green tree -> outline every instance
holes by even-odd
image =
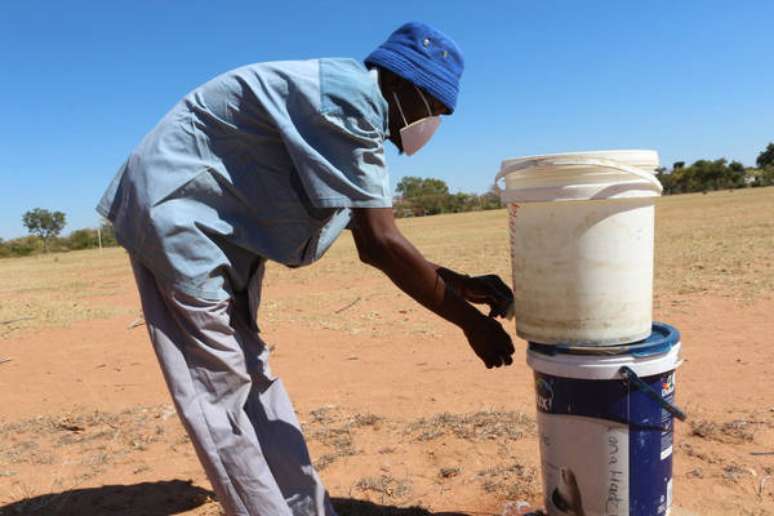
[[[726,188],[736,188],[745,186],[745,178],[746,174],[745,167],[740,163],[735,161],[729,164],[724,158],[716,160],[699,160],[687,167],[676,161],[670,174],[660,171],[656,174],[664,187],[665,192],[670,193],[704,192]]]
[[[401,179],[396,186],[396,192],[400,195],[401,199],[410,205],[414,215],[432,215],[442,213],[448,211],[451,196],[447,184],[443,181],[439,179],[429,178],[421,178],[413,176],[406,176]]]
[[[695,177],[699,184],[701,191],[713,190],[717,190],[722,187],[722,183],[725,176],[727,167],[725,158],[713,161],[705,160],[700,160],[696,162],[690,167],[694,169]]]
[[[71,250],[78,250],[98,247],[98,235],[96,230],[90,229],[81,229],[72,232],[67,239],[67,247]]]
[[[770,186],[774,185],[774,166],[770,166],[763,169],[747,169],[747,176],[751,181],[751,186],[755,187]]]
[[[725,188],[741,188],[746,186],[745,180],[746,176],[746,169],[742,163],[738,161],[732,161],[728,166],[727,171]]]
[[[496,184],[493,184],[488,191],[480,196],[480,209],[485,210],[498,209],[503,207],[501,203],[500,191]]]
[[[117,246],[118,244],[113,226],[111,222],[103,218],[100,228],[101,232],[102,246],[105,247]]]
[[[458,193],[450,195],[446,207],[449,212],[454,213],[458,213],[466,211],[470,203],[471,194],[464,193],[459,191]]]
[[[678,166],[680,167],[675,167],[669,175],[671,179],[671,189],[672,193],[685,193],[699,190],[695,176],[693,167]]]
[[[43,242],[44,248],[44,252],[48,252],[48,244],[51,239],[56,237],[62,230],[66,224],[66,218],[63,212],[56,211],[52,212],[39,208],[26,212],[23,216],[23,222],[29,233],[38,236]]]
[[[423,180],[422,178],[413,176],[405,176],[396,184],[396,192],[404,199],[406,199],[417,196],[422,190]]]
[[[757,158],[756,161],[758,168],[763,169],[774,166],[774,142],[769,143],[765,150],[760,153]]]
[[[675,193],[675,180],[676,174],[668,172],[665,167],[661,167],[656,170],[656,177],[662,185],[663,189],[663,193],[666,195]],[[681,167],[674,167],[677,168],[683,168]]]

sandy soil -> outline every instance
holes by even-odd
[[[526,500],[536,506],[540,504],[539,458],[535,432],[531,373],[524,362],[524,343],[519,341],[518,359],[512,368],[488,371],[476,361],[459,331],[415,307],[405,296],[382,297],[373,307],[362,301],[347,309],[353,318],[359,313],[391,314],[426,329],[425,335],[355,335],[333,329],[312,331],[284,321],[263,327],[266,340],[275,346],[272,366],[283,377],[306,429],[312,453],[330,491],[346,514],[382,514],[385,508],[419,506],[433,512],[500,514],[507,501]],[[178,423],[143,327],[128,328],[137,318],[132,313],[112,318],[77,322],[68,327],[24,331],[0,342],[0,356],[12,359],[0,366],[0,513],[101,513],[165,514],[188,511],[192,514],[218,514],[209,486]],[[774,301],[747,303],[706,295],[661,301],[658,316],[681,328],[686,360],[678,375],[678,399],[691,418],[678,426],[675,459],[675,503],[689,514],[774,514],[774,462],[774,317]],[[138,300],[127,272],[117,293],[102,300],[138,311]],[[284,285],[270,282],[266,299],[285,297]],[[424,514],[418,509],[394,513]]]
[[[487,371],[468,348],[461,332],[419,307],[374,270],[359,263],[351,237],[345,236],[313,267],[292,270],[270,265],[259,320],[265,340],[273,346],[272,367],[283,379],[295,403],[316,464],[341,514],[414,516],[434,513],[503,514],[519,500],[540,507],[541,490],[532,375],[525,363],[524,342],[519,341],[515,365],[506,369]],[[176,417],[143,326],[137,325],[140,308],[125,252],[113,249],[0,260],[0,514],[219,514],[219,507]],[[677,423],[674,474],[675,514],[774,515],[774,200],[774,188],[667,197],[658,201],[656,230],[655,317],[681,329],[685,362],[677,374],[677,401],[689,414],[687,423]],[[508,279],[510,263],[505,210],[399,221],[409,238],[432,260],[471,274],[496,273]]]

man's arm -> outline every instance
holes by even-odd
[[[380,269],[402,290],[428,309],[461,328],[475,352],[484,362],[487,367],[497,367],[511,364],[514,349],[510,338],[497,321],[482,314],[461,296],[459,287],[447,284],[440,267],[427,261],[419,252],[402,234],[396,226],[392,208],[353,209],[352,231],[361,261]]]

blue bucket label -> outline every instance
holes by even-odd
[[[557,377],[535,372],[535,382],[544,490],[544,503],[549,514],[564,515],[649,516],[665,514],[671,504],[673,420],[671,415],[643,393],[621,380],[588,380]],[[674,398],[674,370],[641,379],[671,402]]]
[[[673,453],[673,429],[674,423],[673,416],[666,410],[662,408],[661,412],[662,416],[662,425],[665,429],[662,434],[660,457],[663,461]],[[666,381],[662,382],[661,387],[661,393],[663,398],[671,404],[674,404],[675,392],[675,374],[672,372],[666,375]]]

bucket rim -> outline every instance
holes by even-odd
[[[512,169],[525,162],[532,161],[538,162],[547,160],[575,158],[584,159],[604,159],[620,161],[633,166],[647,170],[654,173],[660,162],[659,159],[658,151],[650,149],[608,149],[610,150],[580,151],[542,154],[525,156],[513,158],[507,158],[501,162],[501,174],[506,174]]]
[[[632,343],[608,346],[582,346],[562,344],[545,344],[529,342],[529,351],[544,355],[551,355],[566,354],[591,356],[592,355],[632,355],[636,357],[644,357],[667,352],[679,342],[681,337],[679,330],[675,327],[666,323],[653,321],[651,334],[647,338]]]
[[[664,191],[656,173],[660,164],[658,150],[630,150],[586,151],[529,156],[503,161],[494,181],[501,193],[501,203],[536,202],[567,200],[588,200],[651,197],[657,197]],[[504,181],[503,187],[499,182]]]

